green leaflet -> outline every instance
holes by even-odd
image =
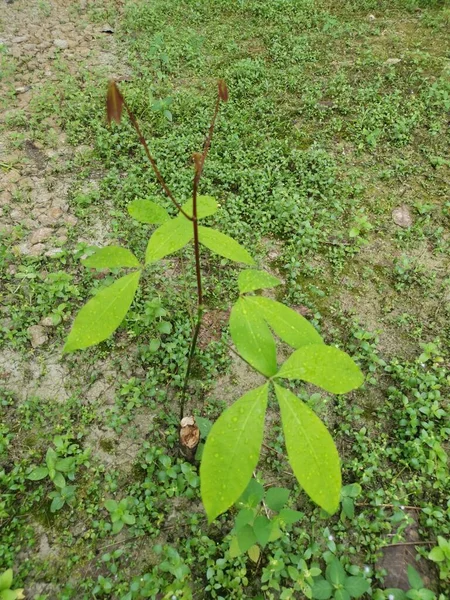
[[[248,298],[239,298],[232,308],[229,323],[231,335],[234,343],[238,351],[246,361],[248,361],[253,367],[264,375],[268,377],[275,375],[277,371],[276,354],[276,348],[274,340],[268,327],[264,320],[248,301]]]
[[[280,406],[283,430],[289,461],[296,477],[300,484],[313,501],[330,514],[334,513],[339,505],[341,482],[340,462],[337,450],[330,434],[325,426],[312,410],[297,398],[292,392],[275,384],[276,395]]]
[[[199,226],[199,241],[214,253],[236,262],[241,262],[246,264],[253,265],[254,261],[248,251],[231,237],[214,229],[201,226]]]
[[[140,271],[136,271],[120,278],[111,285],[97,293],[79,312],[75,320],[64,347],[63,352],[71,352],[75,350],[85,348],[98,343],[108,338],[117,328],[124,318],[133,300],[139,281]]]
[[[216,201],[214,197],[208,196],[197,196],[197,218],[200,219],[214,214],[218,211],[218,206]],[[182,205],[183,210],[190,216],[194,215],[193,214],[193,203],[192,198]]]
[[[10,590],[13,580],[13,571],[10,567],[0,575],[0,591],[6,590]]]
[[[162,224],[169,220],[170,218],[166,210],[154,202],[146,199],[137,199],[128,204],[128,212],[133,218],[142,223],[155,224]]]
[[[276,377],[290,379],[300,379],[318,386],[331,393],[340,394],[346,393],[362,385],[365,379],[359,368],[346,353],[332,346],[327,346],[323,344],[315,344],[302,347],[295,351],[286,361],[277,373]]]
[[[322,338],[309,321],[292,309],[277,301],[261,296],[251,296],[246,298],[264,318],[277,335],[284,341],[294,348],[298,348],[310,344],[324,344]]]
[[[253,269],[246,269],[239,274],[238,279],[238,285],[240,294],[256,290],[276,287],[281,284],[281,281],[277,278],[266,272]]]
[[[201,496],[210,523],[220,514],[224,512],[237,501],[246,488],[258,461],[263,437],[264,419],[268,397],[268,383],[245,394],[226,410],[222,414],[213,426],[206,441],[200,468]]]
[[[156,261],[184,247],[193,237],[193,227],[191,222],[182,215],[180,215],[161,225],[152,235],[148,243],[146,254],[146,264]]]
[[[139,267],[140,263],[134,254],[128,249],[117,246],[109,246],[102,248],[97,248],[95,253],[83,260],[82,259],[82,264],[86,267],[100,269],[108,268],[111,269],[121,267]]]

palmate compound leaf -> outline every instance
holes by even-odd
[[[170,220],[170,217],[165,209],[149,199],[136,199],[130,203],[127,208],[130,215],[136,220],[142,223],[153,224],[162,224]]]
[[[139,261],[133,253],[128,249],[117,246],[109,246],[101,248],[97,248],[94,253],[82,261],[82,264],[86,267],[100,269],[108,268],[110,269],[122,267],[139,267],[140,265]]]
[[[290,391],[275,384],[276,395],[280,406],[282,423],[287,451],[290,464],[297,479],[305,491],[313,501],[330,514],[334,513],[339,505],[341,485],[341,477],[339,456],[332,438],[326,427],[310,408],[301,401]]]
[[[292,347],[297,348],[311,344],[324,344],[322,338],[309,321],[292,309],[277,301],[261,296],[250,296],[246,298],[263,317],[278,336]]]
[[[215,214],[218,210],[218,205],[214,197],[208,196],[201,196],[201,195],[197,197],[197,218],[200,219]],[[194,215],[193,214],[193,202],[192,198],[182,205],[183,210],[190,216]]]
[[[298,349],[286,360],[276,375],[277,378],[298,379],[311,383],[329,392],[337,394],[343,394],[361,386],[364,380],[363,374],[349,355],[335,347],[322,344],[311,344]]]
[[[263,437],[264,419],[268,397],[268,383],[245,394],[226,410],[222,414],[213,426],[207,438],[200,467],[201,494],[203,503],[210,522],[233,505],[239,498],[246,488],[258,461]]]
[[[231,311],[229,325],[232,338],[235,345],[240,355],[251,365],[265,376],[270,377],[276,374],[277,370],[275,341],[265,321],[260,315],[260,311],[254,309],[254,307],[248,302],[248,298],[241,297],[234,305]]]
[[[256,264],[248,251],[231,237],[214,229],[201,226],[199,226],[199,240],[201,244],[205,246],[214,253],[233,261],[251,265]]]
[[[63,352],[70,352],[88,347],[107,339],[118,327],[126,315],[133,300],[138,286],[141,271],[135,271],[119,279],[96,294],[80,311],[76,317],[63,350]]]
[[[180,215],[175,218],[162,224],[152,235],[148,243],[145,260],[146,264],[154,262],[183,248],[193,237],[193,227],[191,222],[182,215]]]
[[[275,287],[281,284],[281,281],[277,278],[266,272],[254,269],[245,269],[238,275],[238,283],[239,291],[241,294],[261,289],[266,289]]]

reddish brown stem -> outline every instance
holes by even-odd
[[[133,126],[138,134],[139,140],[154,171],[158,181],[165,192],[175,206],[188,220],[192,221],[194,219],[186,213],[174,197],[158,168],[154,159],[151,154],[146,141],[142,133],[136,118],[135,117],[124,98],[123,99],[123,103]]]

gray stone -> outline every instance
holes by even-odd
[[[392,210],[392,216],[394,223],[400,227],[405,228],[411,227],[413,223],[411,212],[407,205],[402,205]]]
[[[53,42],[54,46],[59,49],[67,49],[69,44],[68,45],[68,41],[63,39],[55,39]]]
[[[393,65],[397,64],[401,62],[401,59],[397,58],[390,58],[386,60],[384,64],[390,66],[388,65]]]
[[[55,325],[53,321],[53,318],[49,316],[42,319],[41,318],[40,324],[41,326],[49,328],[50,327],[54,327]]]
[[[41,256],[45,250],[45,245],[40,243],[35,245],[34,244],[28,252],[29,255],[34,257]]]
[[[31,338],[31,344],[34,349],[46,343],[48,338],[43,327],[39,325],[35,325],[28,328],[28,333]]]
[[[53,231],[51,228],[47,227],[43,227],[35,231],[32,235],[30,239],[30,242],[32,245],[41,243],[46,240],[52,235]]]

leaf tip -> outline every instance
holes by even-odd
[[[110,79],[108,86],[107,97],[107,118],[109,126],[113,120],[118,124],[120,124],[123,106],[124,102],[123,97],[115,81]]]
[[[227,102],[229,97],[228,93],[228,89],[226,83],[224,79],[220,79],[218,82],[218,92],[220,100],[224,102]]]

